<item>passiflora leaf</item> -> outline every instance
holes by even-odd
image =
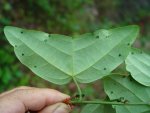
[[[119,75],[112,75],[114,76],[109,76],[103,79],[104,85],[104,89],[107,95],[109,96],[110,100],[122,99],[120,101],[124,103],[139,103],[144,102],[142,103],[147,103],[147,105],[134,105],[130,106],[125,104],[121,106],[117,105],[113,105],[113,106],[116,110],[116,113],[142,113],[148,111],[150,111],[150,104],[148,106],[148,103],[150,103],[150,91],[150,87],[146,87],[140,84],[133,79],[132,80],[131,76],[125,77],[123,77]]]
[[[81,112],[82,113],[104,113],[103,109],[104,111],[104,109],[102,105],[98,104],[88,104],[85,106],[84,107]]]
[[[94,81],[103,77],[107,75],[125,60],[130,50],[130,46],[133,42],[138,34],[139,30],[138,26],[131,25],[133,26],[129,26],[123,27],[107,30],[104,29],[98,30],[93,33],[88,33],[81,35],[71,37],[69,36],[54,34],[50,34],[42,32],[30,30],[20,29],[22,28],[13,27],[9,26],[5,27],[4,32],[10,44],[14,46],[14,50],[19,60],[25,65],[31,69],[34,73],[43,78],[51,82],[58,84],[65,84],[69,82],[73,78],[80,82],[84,83],[88,83]]]
[[[133,49],[131,53],[130,53],[125,61],[126,63],[126,69],[130,72],[132,77],[137,81],[142,84],[146,86],[150,86],[150,56],[147,54],[141,51]]]
[[[113,109],[111,105],[107,105],[95,104],[88,104],[85,106],[84,107],[81,112],[82,113],[116,113],[114,109]]]

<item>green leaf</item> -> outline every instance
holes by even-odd
[[[114,100],[122,98],[123,102],[132,103],[141,103],[139,102],[148,103],[146,104],[150,103],[150,87],[146,87],[140,84],[133,79],[132,80],[131,76],[125,77],[125,78],[119,75],[112,75],[114,76],[109,76],[103,79],[104,85],[104,89],[107,95],[109,96],[110,100]],[[116,109],[116,113],[142,113],[150,110],[150,105],[131,105],[133,106],[125,105],[120,106],[118,105],[114,105],[112,106]]]
[[[138,50],[132,50],[132,51],[129,55],[125,61],[126,63],[126,69],[130,72],[132,77],[137,81],[142,84],[146,86],[150,86],[150,56],[147,54]]]
[[[115,110],[110,106],[112,105],[108,105],[94,104],[88,104],[85,106],[84,107],[81,112],[82,113],[115,113]]]
[[[103,110],[103,106],[99,104],[88,104],[82,109],[81,113],[104,113]]]
[[[139,28],[136,26],[129,26],[123,27],[107,30],[102,29],[98,30],[93,33],[88,33],[71,37],[69,36],[54,34],[49,34],[42,32],[30,30],[21,29],[21,28],[7,26],[4,30],[6,37],[12,46],[13,44],[16,55],[22,63],[31,69],[34,73],[43,78],[51,82],[58,84],[65,84],[69,82],[73,78],[80,82],[84,83],[88,83],[94,81],[103,77],[107,75],[119,65],[123,62],[129,53],[130,46],[133,42],[138,34]]]

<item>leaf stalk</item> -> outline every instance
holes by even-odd
[[[108,101],[104,101],[98,100],[100,101],[71,101],[72,104],[100,104],[113,105],[125,105],[132,106],[145,105],[149,105],[150,107],[150,103],[146,102],[137,102],[133,103],[129,102],[125,103],[121,102],[114,102]]]
[[[79,99],[78,101],[79,103],[82,99],[82,92],[80,87],[78,83],[74,77],[73,76],[73,80],[78,90],[79,95]]]

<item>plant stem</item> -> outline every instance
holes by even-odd
[[[130,74],[120,73],[110,73],[110,75],[119,75],[128,76]]]
[[[79,85],[74,77],[73,76],[73,80],[78,90],[79,95],[79,99],[78,102],[82,100],[82,92]]]
[[[116,102],[104,101],[98,100],[100,101],[71,101],[72,104],[101,104],[114,105],[126,105],[131,106],[144,105],[149,105],[150,107],[150,103],[146,102],[148,103],[144,102],[141,102],[137,103],[139,102],[132,103],[126,102],[128,103]]]

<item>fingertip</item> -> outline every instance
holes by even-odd
[[[46,107],[42,110],[38,113],[69,113],[71,110],[69,106],[63,103],[56,103],[58,104],[54,104]]]

